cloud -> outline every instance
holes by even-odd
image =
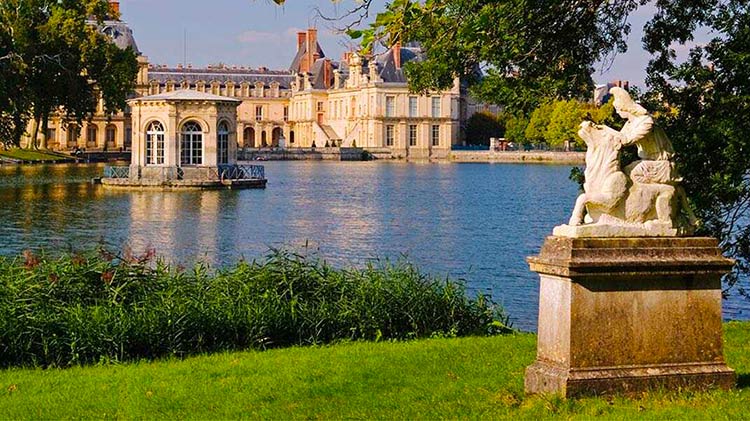
[[[276,32],[262,31],[251,30],[240,33],[236,38],[238,42],[245,44],[261,44],[265,45],[270,44],[278,45],[293,42],[296,37],[296,33],[304,30],[294,27],[290,27],[285,30]]]

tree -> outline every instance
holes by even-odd
[[[80,123],[95,112],[99,97],[103,99],[106,112],[112,113],[124,108],[127,97],[133,90],[137,71],[137,62],[134,50],[119,50],[97,27],[111,13],[107,0],[3,0],[0,4],[0,24],[5,54],[14,65],[3,67],[3,77],[14,81],[13,90],[8,90],[8,100],[0,105],[1,126],[13,128],[9,142],[17,146],[30,117],[35,121],[32,136],[34,147],[41,126],[46,137],[46,125],[50,112],[61,112],[65,118]]]
[[[661,111],[658,120],[671,138],[687,192],[703,225],[702,233],[718,237],[725,252],[736,259],[737,263],[728,279],[728,284],[733,285],[741,275],[750,273],[750,163],[750,23],[750,7],[746,1],[735,0],[725,1],[709,0],[694,4],[685,0],[661,5],[660,11],[647,26],[644,41],[647,49],[655,55],[648,68],[648,82],[651,89],[646,94],[650,107]],[[709,28],[714,37],[707,45],[693,47],[686,61],[678,63],[672,50],[673,43],[683,44],[691,40],[694,29],[701,26]]]
[[[534,143],[540,143],[545,141],[545,134],[550,121],[551,114],[554,108],[554,103],[550,101],[542,103],[535,109],[533,111],[530,116],[528,125],[525,130],[525,138]]]
[[[582,140],[576,135],[581,122],[586,115],[583,105],[579,101],[573,100],[565,100],[563,101],[557,101],[553,104],[553,108],[549,118],[549,122],[544,133],[544,139],[550,146],[559,147],[567,143],[572,145],[574,143],[583,144]]]
[[[510,142],[526,145],[530,143],[525,136],[525,130],[529,123],[529,121],[521,114],[508,114],[504,114],[505,124],[505,138]]]
[[[489,145],[489,139],[492,137],[502,137],[504,130],[504,128],[500,120],[492,114],[488,112],[482,111],[475,113],[468,119],[466,129],[466,141],[468,144],[479,145]]]
[[[373,43],[382,40],[389,45],[398,42],[416,41],[421,43],[424,61],[407,63],[405,67],[411,88],[419,92],[449,88],[456,76],[475,86],[473,92],[481,99],[528,113],[542,100],[549,97],[564,99],[589,97],[592,86],[593,63],[606,59],[616,52],[626,50],[625,38],[629,31],[628,14],[639,6],[640,0],[623,0],[614,2],[569,0],[529,1],[446,0],[393,0],[366,31],[357,31],[356,35],[361,36],[366,51],[371,50]]]
[[[422,43],[424,61],[408,64],[405,69],[412,89],[422,91],[447,88],[457,75],[472,86],[475,95],[488,102],[501,103],[511,112],[520,111],[527,114],[546,98],[569,99],[589,97],[593,64],[625,49],[624,38],[629,31],[627,16],[645,0],[603,1],[560,0],[540,1],[430,0],[424,1],[394,0],[366,31],[359,33],[366,47],[382,39],[389,45],[396,42],[417,41]],[[657,12],[645,28],[644,47],[654,56],[649,64],[645,98],[650,99],[649,109],[660,109],[657,122],[664,126],[675,147],[685,186],[696,212],[704,221],[703,233],[718,237],[725,252],[737,260],[730,284],[740,275],[750,273],[750,164],[750,42],[750,6],[746,0],[657,0],[651,3]],[[706,45],[692,47],[688,60],[678,63],[674,47],[689,45],[697,28],[707,28],[714,38]],[[480,67],[486,76],[480,78]]]

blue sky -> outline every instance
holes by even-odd
[[[288,68],[296,50],[296,32],[312,26],[318,28],[320,44],[328,57],[339,59],[347,47],[346,36],[337,34],[329,28],[330,24],[317,17],[315,7],[319,8],[329,16],[339,15],[355,4],[353,0],[288,0],[282,8],[267,0],[121,0],[122,17],[132,28],[140,49],[149,57],[151,63],[174,65],[183,62],[183,37],[187,34],[187,61],[197,67],[220,62],[232,65],[255,67],[265,66],[275,70]],[[593,78],[599,83],[622,78],[642,87],[648,56],[641,50],[642,25],[653,13],[651,6],[644,6],[631,16],[633,28],[629,41],[629,52],[617,57],[611,68],[603,73],[599,69]],[[375,11],[382,10],[385,0],[374,0]]]

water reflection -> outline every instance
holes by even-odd
[[[16,254],[27,248],[52,250],[90,248],[101,242],[117,249],[128,245],[138,252],[152,246],[166,260],[186,265],[199,259],[214,266],[263,256],[270,247],[309,247],[336,265],[361,264],[374,257],[397,259],[402,254],[436,275],[448,275],[466,279],[472,293],[491,293],[513,316],[516,326],[526,329],[535,328],[538,281],[525,262],[525,257],[536,253],[553,226],[566,220],[578,190],[568,179],[569,167],[555,166],[464,164],[419,165],[383,162],[354,163],[266,162],[266,172],[270,181],[266,190],[161,192],[157,191],[111,191],[88,182],[103,171],[101,166],[70,165],[66,166],[0,167],[0,254]],[[750,303],[735,296],[725,304],[725,313],[733,318],[750,318]]]

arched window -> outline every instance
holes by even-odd
[[[217,162],[219,164],[228,164],[229,160],[229,128],[227,122],[221,122],[218,127],[217,136],[217,153],[218,151]]]
[[[247,127],[244,129],[243,136],[243,146],[246,147],[250,147],[254,148],[255,146],[255,131],[253,127]]]
[[[279,141],[281,137],[283,132],[281,128],[277,127],[272,130],[272,147],[276,147],[280,146]]]
[[[93,124],[89,124],[87,127],[87,139],[86,137],[87,144],[86,146],[90,148],[96,147],[97,145],[98,130],[97,126]]]
[[[105,140],[108,145],[114,147],[116,140],[117,127],[115,125],[109,124],[105,129]]]
[[[181,136],[181,165],[202,165],[203,161],[203,134],[200,124],[194,121],[189,121],[183,125]]]
[[[290,136],[289,134],[290,139],[290,143],[295,143],[295,136],[294,131],[290,131]]]
[[[157,120],[149,124],[146,134],[146,165],[164,165],[164,152],[165,146],[164,142],[165,138],[165,132],[163,124]]]
[[[79,129],[78,125],[74,124],[67,125],[67,147],[72,148],[77,147],[77,144],[79,136]]]

